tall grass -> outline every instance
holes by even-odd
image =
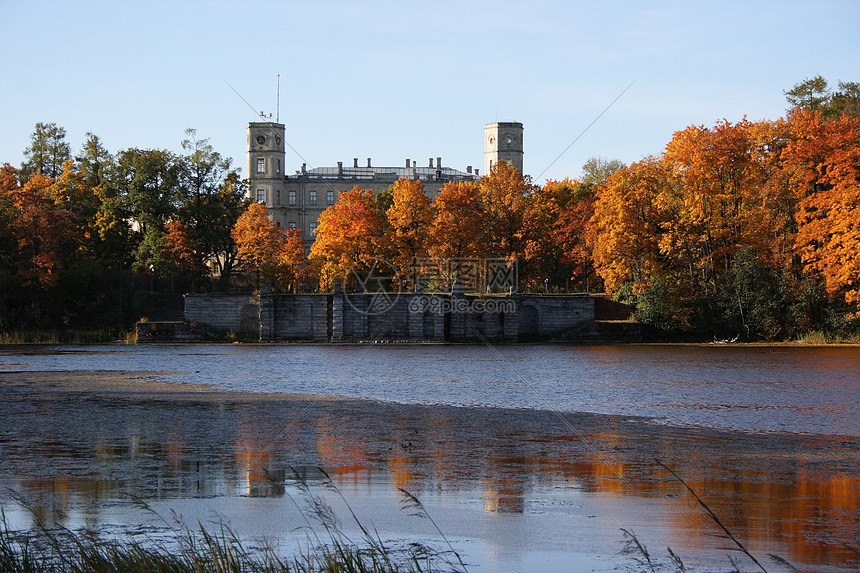
[[[334,512],[322,497],[313,494],[305,480],[296,473],[296,482],[304,500],[304,505],[292,498],[305,522],[306,542],[297,544],[292,557],[283,557],[269,541],[249,549],[229,526],[221,522],[213,531],[200,524],[194,529],[176,519],[174,536],[167,542],[150,539],[103,539],[88,531],[76,532],[63,527],[48,528],[38,521],[36,529],[22,532],[10,529],[5,515],[0,510],[0,571],[12,573],[209,573],[420,573],[436,571],[467,572],[458,554],[456,563],[450,559],[449,552],[438,552],[420,544],[412,544],[406,549],[397,550],[387,546],[380,536],[360,523],[347,503],[347,509],[362,531],[362,538],[356,543],[344,533]],[[324,472],[323,485],[344,498]],[[414,495],[408,494],[408,506],[424,508]],[[13,496],[22,504],[21,496]]]
[[[817,331],[810,331],[799,337],[794,342],[801,344],[816,345],[837,344],[860,344],[860,333],[840,334],[829,333],[819,330]]]

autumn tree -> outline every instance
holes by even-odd
[[[205,267],[193,241],[191,231],[181,221],[173,220],[165,225],[165,234],[161,242],[161,251],[162,271],[170,278],[171,292],[174,292],[175,279],[185,277],[191,277],[193,291],[196,277],[205,272]]]
[[[56,284],[59,276],[58,272],[76,241],[77,228],[72,213],[58,205],[51,193],[52,180],[38,172],[31,176],[23,186],[5,190],[14,212],[14,217],[7,225],[7,231],[15,243],[13,258],[17,267],[16,276],[21,286],[30,291],[33,315],[37,322],[41,317],[41,295]]]
[[[276,258],[272,276],[274,282],[285,290],[292,289],[293,292],[298,292],[300,283],[306,278],[308,270],[308,261],[305,247],[302,237],[302,231],[298,229],[287,229],[282,231],[282,239],[275,254]]]
[[[237,246],[239,257],[246,268],[257,275],[258,287],[261,280],[280,288],[297,287],[298,281],[303,278],[307,262],[300,230],[283,230],[268,218],[268,209],[263,203],[252,203],[247,210],[238,219],[232,233]]]
[[[523,257],[528,266],[527,273],[522,273],[527,285],[544,290],[544,279],[549,279],[551,285],[565,285],[570,276],[569,269],[562,261],[564,257],[564,248],[553,235],[553,231],[563,209],[572,201],[578,185],[567,179],[562,182],[549,181],[542,187],[535,187],[527,197],[522,223],[522,237],[524,242]]]
[[[482,257],[504,259],[509,266],[518,265],[518,276],[527,280],[529,276],[526,261],[526,251],[527,239],[523,231],[523,224],[530,195],[535,190],[531,184],[513,164],[505,161],[498,161],[493,167],[490,173],[482,177],[479,184],[479,198],[485,214],[485,223],[477,238],[478,250]]]
[[[236,243],[239,257],[246,269],[256,274],[258,287],[261,279],[273,265],[274,253],[278,250],[280,232],[276,226],[268,217],[268,211],[266,205],[261,203],[252,203],[249,207],[238,219],[232,231],[233,238]]]
[[[615,292],[628,281],[634,285],[634,290],[647,287],[651,274],[660,272],[661,262],[659,247],[664,217],[658,201],[658,196],[672,186],[671,172],[659,158],[650,157],[615,172],[598,188],[592,220],[595,233],[588,235],[588,243],[592,249],[595,267],[605,282],[607,290]]]
[[[796,240],[796,249],[807,270],[823,277],[828,293],[842,297],[853,309],[854,316],[860,318],[860,249],[860,118],[844,116],[837,120],[825,121],[821,114],[802,111],[793,115],[791,120],[796,139],[786,149],[786,168],[792,170],[793,178],[801,197],[797,217],[798,228]]]
[[[449,181],[444,184],[436,197],[434,205],[434,216],[429,231],[430,253],[435,257],[446,259],[457,259],[477,256],[477,240],[484,226],[486,216],[479,198],[479,186],[477,181]]]
[[[767,215],[761,192],[765,179],[761,163],[752,151],[755,146],[750,133],[752,122],[743,120],[735,124],[720,122],[712,129],[701,126],[692,126],[676,134],[667,146],[663,161],[672,171],[676,186],[667,187],[661,198],[661,205],[673,213],[664,226],[660,247],[661,254],[681,261],[707,298],[710,286],[719,272],[730,269],[737,249],[744,245],[763,252],[769,233],[766,227]]]
[[[7,163],[0,167],[0,330],[5,330],[10,322],[8,308],[14,286],[13,278],[15,271],[13,256],[17,244],[8,227],[15,217],[15,208],[13,202],[14,193],[18,188],[18,170]]]
[[[36,173],[40,173],[46,177],[51,178],[57,177],[62,171],[63,163],[71,158],[70,146],[65,140],[66,132],[64,128],[58,126],[54,123],[44,123],[38,122],[31,136],[31,142],[24,152],[24,160],[19,174],[22,184],[31,176]]]
[[[318,266],[320,286],[327,289],[334,285],[336,281],[347,279],[351,269],[355,267],[363,268],[363,261],[378,257],[381,251],[379,244],[382,232],[382,219],[378,211],[373,192],[355,186],[352,190],[341,193],[337,202],[328,208],[320,215],[316,239],[311,248],[310,261]]]
[[[545,237],[558,251],[558,266],[564,273],[563,281],[569,280],[590,288],[595,272],[591,250],[587,242],[591,219],[594,213],[594,195],[590,187],[577,180],[565,179],[561,181],[550,180],[543,186],[543,193],[552,196],[557,207],[554,219]]]
[[[408,276],[414,259],[427,257],[428,251],[428,236],[433,215],[431,204],[425,193],[423,183],[419,180],[401,178],[394,183],[392,191],[392,203],[386,212],[387,225],[382,242],[385,258],[397,268],[400,277]]]

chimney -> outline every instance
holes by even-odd
[[[410,159],[406,159],[405,162],[406,167],[407,169],[411,167],[411,163]]]
[[[343,175],[343,162],[339,161],[337,162],[338,170],[338,176],[340,179]]]
[[[307,173],[306,168],[306,163],[303,163],[302,165],[301,172],[303,175]]]
[[[474,171],[476,177],[479,177],[479,169],[476,168]]]
[[[371,168],[371,158],[367,158],[367,168]]]
[[[358,158],[354,158],[354,168],[358,168]]]
[[[473,173],[472,172],[472,166],[470,165],[471,166],[467,166],[466,171],[469,174]]]
[[[429,168],[431,168],[431,170],[434,166],[433,157],[429,158]]]
[[[436,167],[437,169],[441,169],[442,168],[442,164],[441,157],[437,157],[436,162]]]

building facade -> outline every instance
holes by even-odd
[[[356,186],[378,193],[387,190],[397,179],[422,180],[427,195],[432,201],[445,183],[452,181],[477,181],[480,177],[480,171],[468,166],[465,171],[443,166],[441,157],[429,158],[426,167],[419,166],[417,161],[406,159],[402,167],[373,167],[371,158],[367,158],[366,165],[359,166],[359,158],[354,158],[351,167],[337,161],[337,166],[309,168],[304,164],[290,176],[285,173],[285,128],[283,124],[272,122],[252,122],[247,125],[247,171],[250,184],[248,192],[251,199],[267,205],[271,218],[279,227],[301,229],[306,243],[314,240],[319,215],[329,206],[336,202],[340,193]],[[522,173],[523,163],[523,126],[519,123],[493,123],[485,126],[485,174],[500,160],[511,161]]]

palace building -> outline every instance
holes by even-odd
[[[252,200],[266,204],[271,218],[279,227],[303,229],[303,239],[307,242],[313,241],[319,215],[329,206],[336,202],[340,193],[356,186],[378,193],[388,189],[397,179],[404,178],[414,180],[419,179],[424,183],[426,195],[433,200],[446,182],[453,181],[477,181],[480,176],[479,170],[468,166],[465,171],[443,166],[441,157],[430,158],[426,167],[420,167],[417,161],[406,159],[403,167],[377,167],[372,165],[372,160],[368,157],[366,166],[360,166],[358,158],[353,159],[352,167],[339,162],[333,167],[308,168],[304,164],[291,175],[286,175],[285,156],[285,125],[274,122],[252,122],[247,125],[247,171],[250,184],[248,191]],[[514,122],[486,124],[485,129],[484,173],[489,173],[495,163],[501,160],[512,162],[522,173],[523,165],[523,124]]]

